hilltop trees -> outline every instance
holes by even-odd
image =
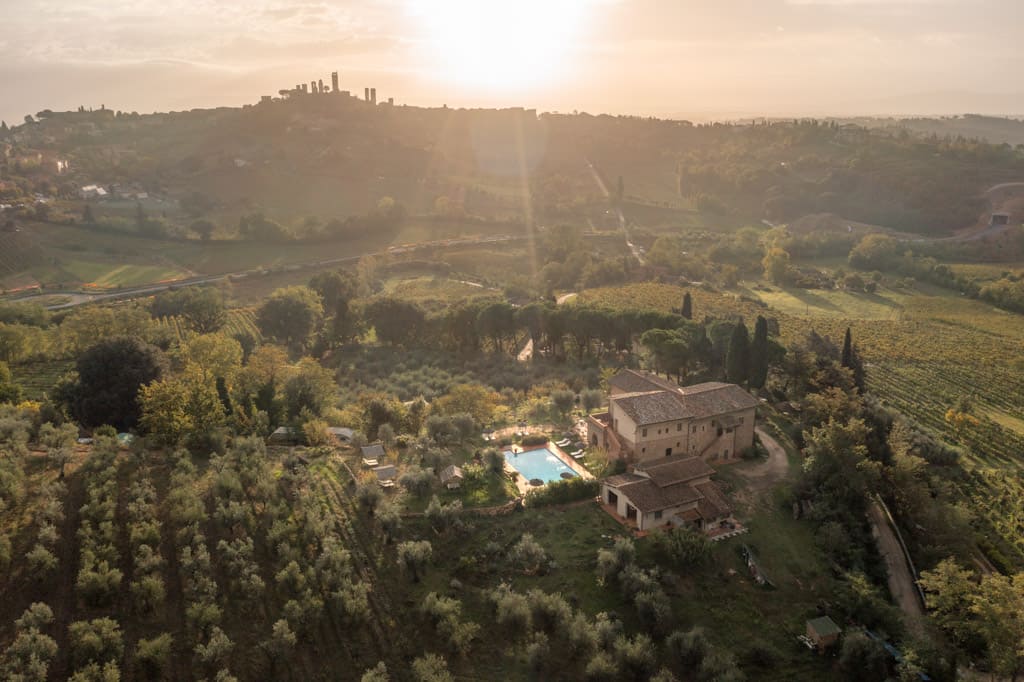
[[[131,428],[138,423],[141,413],[138,395],[141,387],[162,377],[167,367],[166,359],[158,349],[135,338],[113,337],[99,342],[83,353],[77,361],[77,378],[64,386],[57,400],[64,403],[76,420],[88,427],[110,424],[122,430]]]
[[[322,319],[324,310],[320,296],[310,288],[302,286],[291,286],[274,291],[257,312],[257,322],[262,333],[267,337],[289,346],[293,351],[303,351],[308,347]]]
[[[227,318],[223,292],[213,287],[204,286],[202,287],[186,287],[176,291],[164,292],[156,296],[150,305],[150,312],[155,318],[180,317],[195,331],[201,334],[208,334],[220,330],[226,322]]]
[[[310,280],[309,287],[320,295],[327,320],[325,326],[325,335],[328,345],[349,343],[360,332],[360,319],[353,307],[353,301],[359,290],[358,278],[351,272],[346,270],[338,270],[319,273]]]
[[[405,346],[412,345],[420,339],[425,327],[426,316],[423,310],[415,303],[389,297],[381,297],[369,302],[364,311],[367,323],[375,329],[378,338],[381,342],[391,345]]]
[[[792,268],[790,262],[790,255],[786,250],[779,246],[772,246],[767,249],[762,262],[766,278],[778,285],[787,285],[792,279]]]
[[[16,403],[20,401],[22,396],[22,389],[14,380],[7,364],[0,360],[0,403]]]

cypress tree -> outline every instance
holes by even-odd
[[[852,347],[852,341],[851,328],[847,327],[845,334],[843,347],[841,357],[841,364],[843,367],[852,369],[853,354]]]
[[[6,121],[0,121],[0,132],[8,132],[8,127],[6,123]]]
[[[727,353],[726,364],[726,372],[727,380],[733,383],[742,384],[748,380],[750,367],[750,342],[748,330],[741,320],[733,329]]]
[[[845,335],[841,358],[841,365],[851,370],[853,375],[854,383],[861,393],[865,392],[866,374],[865,367],[856,347],[852,343],[852,337],[850,328],[848,327]]]
[[[762,316],[757,316],[750,354],[750,371],[749,382],[751,388],[763,388],[766,382],[768,371],[768,327],[766,319]]]
[[[147,221],[147,217],[141,204],[142,203],[137,203],[136,218],[136,225],[139,230],[145,229]]]
[[[687,319],[692,319],[692,301],[690,293],[687,290],[684,294],[681,311],[681,316]]]

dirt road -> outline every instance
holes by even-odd
[[[872,501],[869,508],[869,517],[878,548],[887,568],[888,583],[893,599],[902,612],[904,624],[912,632],[919,635],[924,634],[924,612],[918,596],[914,578],[908,565],[899,542],[887,519],[886,515],[877,502]]]
[[[789,462],[785,449],[770,435],[762,427],[756,427],[756,432],[761,442],[768,452],[768,459],[754,464],[737,466],[736,471],[748,480],[750,489],[759,492],[771,489],[778,483],[787,477],[789,470]]]
[[[534,346],[532,338],[527,340],[522,349],[517,356],[517,360],[520,362],[527,362],[532,358],[533,354]],[[574,292],[570,292],[557,297],[556,301],[556,305],[563,305],[568,301],[573,299],[578,295]]]

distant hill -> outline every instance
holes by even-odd
[[[997,131],[1024,128],[1021,122],[980,117],[902,122],[868,119],[849,121],[778,121],[767,124],[705,124],[624,116],[543,114],[523,109],[485,110],[376,106],[345,96],[308,95],[243,107],[148,115],[95,112],[47,113],[39,122],[15,127],[0,143],[9,146],[3,161],[9,194],[36,192],[74,201],[82,184],[129,186],[170,198],[157,208],[162,219],[182,230],[199,217],[215,222],[221,235],[234,233],[241,217],[259,212],[301,234],[329,221],[373,212],[383,197],[394,197],[410,214],[521,221],[528,215],[545,222],[586,222],[605,212],[592,209],[619,200],[667,211],[638,210],[627,219],[672,225],[682,208],[729,216],[727,222],[793,221],[807,214],[832,213],[853,221],[930,234],[945,234],[974,223],[988,207],[981,192],[995,183],[1024,180],[1024,157],[1020,150],[981,143],[953,130]],[[45,170],[58,158],[70,161],[70,171],[59,176]],[[946,130],[932,139],[901,134],[903,130],[929,132],[931,126]],[[120,220],[131,223],[135,200],[120,209]],[[29,172],[15,160],[21,155],[39,167]]]
[[[850,123],[870,128],[903,129],[926,135],[935,135],[941,137],[959,137],[982,140],[995,144],[1024,145],[1024,118],[990,116],[971,114],[966,115],[934,118],[927,117],[917,118],[878,118],[864,117],[848,119],[835,119],[842,123]]]

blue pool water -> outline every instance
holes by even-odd
[[[505,460],[527,480],[539,479],[547,483],[562,480],[561,474],[566,472],[576,477],[576,473],[558,457],[545,448],[539,448],[518,453],[514,453],[509,450],[504,452]]]

